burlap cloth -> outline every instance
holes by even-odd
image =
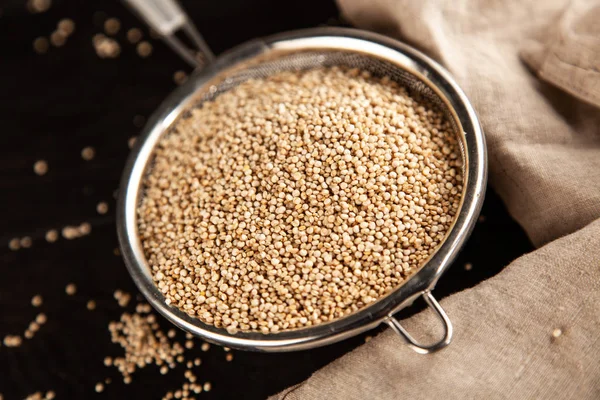
[[[384,32],[414,45],[444,64],[463,87],[479,114],[488,139],[491,184],[502,197],[513,217],[525,228],[538,250],[517,260],[492,279],[445,299],[442,303],[456,327],[454,340],[446,349],[431,355],[418,355],[402,344],[402,340],[389,330],[314,374],[305,382],[273,397],[277,399],[578,399],[600,399],[600,219],[600,190],[600,93],[600,3],[588,1],[533,0],[340,0],[341,11],[358,27]],[[402,322],[412,332],[435,332],[439,323],[428,310]]]

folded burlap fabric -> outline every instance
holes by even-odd
[[[600,93],[600,3],[588,1],[567,2],[562,0],[539,1],[445,0],[404,1],[398,0],[339,0],[343,13],[358,27],[381,31],[415,45],[445,65],[457,79],[477,109],[487,136],[490,159],[490,181],[516,219],[540,249],[515,261],[494,278],[441,301],[455,325],[455,340],[446,350],[430,355],[418,355],[404,345],[398,336],[387,331],[321,370],[302,383],[279,394],[274,399],[480,399],[544,399],[549,398],[600,399],[600,219],[600,187]],[[402,322],[410,332],[432,332],[438,322],[426,311]]]

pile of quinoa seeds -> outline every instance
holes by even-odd
[[[405,89],[387,78],[374,78],[364,71],[335,68],[325,68],[299,72],[281,72],[264,79],[250,80],[193,109],[188,117],[179,120],[157,146],[153,165],[144,182],[145,195],[138,210],[139,234],[156,283],[168,303],[207,323],[234,333],[239,330],[269,333],[312,326],[346,316],[385,296],[417,270],[443,240],[458,212],[462,190],[462,161],[457,138],[443,114],[427,102],[410,96]]]

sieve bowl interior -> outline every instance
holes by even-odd
[[[436,63],[412,48],[387,37],[352,29],[326,28],[293,32],[247,43],[224,54],[212,65],[194,74],[163,103],[150,119],[128,160],[121,183],[117,212],[117,226],[120,245],[126,265],[137,286],[153,307],[178,327],[206,340],[230,347],[248,350],[267,351],[285,351],[305,349],[335,342],[375,327],[385,318],[408,305],[423,292],[432,289],[443,272],[451,263],[470,234],[481,208],[487,176],[487,157],[484,137],[475,113],[466,96],[446,71]],[[259,332],[239,332],[232,334],[221,328],[217,328],[166,304],[165,299],[153,282],[150,266],[145,257],[137,230],[137,208],[143,197],[143,180],[151,168],[153,150],[162,137],[168,133],[175,122],[190,115],[190,110],[249,79],[266,77],[280,71],[303,70],[331,66],[341,66],[369,71],[373,76],[386,76],[406,87],[411,95],[427,99],[443,112],[458,136],[463,160],[463,190],[460,209],[444,241],[423,265],[408,279],[388,295],[348,316],[312,327],[284,331],[272,334],[263,334]]]

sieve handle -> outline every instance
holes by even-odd
[[[389,315],[384,322],[388,324],[394,331],[403,338],[414,351],[421,354],[427,354],[432,353],[441,349],[448,345],[451,342],[453,334],[453,328],[449,318],[441,306],[433,296],[429,290],[422,293],[423,298],[427,304],[437,315],[443,324],[444,326],[444,337],[438,342],[428,345],[424,345],[417,342],[402,326],[392,315]]]
[[[212,63],[214,59],[214,55],[188,16],[176,0],[124,0],[126,4],[134,10],[146,23],[151,28],[177,53],[186,61],[194,67],[201,67],[206,63]],[[184,44],[175,34],[178,30],[183,30],[187,36],[197,48],[196,50],[192,49]]]

